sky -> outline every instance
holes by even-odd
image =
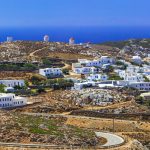
[[[149,9],[150,5],[150,0],[0,0],[0,27],[31,27],[37,26],[35,27],[52,26],[146,26],[150,27],[150,13]]]

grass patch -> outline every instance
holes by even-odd
[[[49,118],[33,116],[23,115],[19,115],[15,120],[16,123],[18,127],[16,128],[20,129],[18,128],[26,129],[29,133],[36,134],[41,134],[41,135],[45,134],[53,136],[62,137],[64,137],[65,134],[72,135],[78,138],[86,137],[91,138],[95,136],[95,133],[92,131],[91,131],[77,127],[69,125],[65,125],[65,119],[63,118]]]

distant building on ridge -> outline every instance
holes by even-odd
[[[73,37],[72,36],[69,40],[69,45],[74,45],[75,43],[75,41]]]
[[[7,38],[7,42],[13,42],[13,37],[9,36]]]
[[[46,35],[44,37],[44,42],[49,42],[49,37],[50,36]]]

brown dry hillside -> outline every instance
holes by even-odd
[[[86,47],[83,45],[76,45],[72,46],[65,43],[55,42],[47,42],[49,43],[42,42],[22,41],[14,41],[16,42],[8,43],[6,42],[1,44],[0,47],[0,51],[1,55],[0,57],[0,61],[6,60],[13,61],[11,60],[17,61],[40,60],[42,56],[43,57],[47,57],[48,56],[52,58],[57,57],[57,58],[66,59],[88,58],[99,57],[102,55],[116,56],[118,52],[118,50],[109,46],[99,45],[91,45],[91,47]]]

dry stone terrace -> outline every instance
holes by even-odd
[[[125,95],[122,95],[122,93],[119,93],[116,89],[116,91],[100,89],[82,89],[84,90],[76,91],[67,90],[60,93],[57,93],[57,97],[59,100],[64,99],[65,99],[77,105],[81,105],[82,106],[87,104],[88,106],[88,104],[95,105],[101,105],[101,106],[110,104],[115,103],[122,101],[124,101],[128,98],[130,98],[129,97]],[[131,97],[130,97],[131,100],[133,98]]]

